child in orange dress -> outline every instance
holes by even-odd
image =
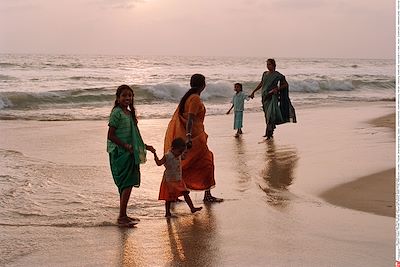
[[[186,202],[190,208],[192,213],[202,210],[202,207],[194,207],[187,188],[185,184],[182,179],[181,159],[184,159],[184,155],[186,150],[186,145],[185,141],[181,138],[177,138],[172,141],[172,145],[170,150],[160,159],[158,157],[156,153],[155,149],[150,150],[154,155],[154,159],[158,167],[159,166],[164,165],[165,169],[162,181],[160,187],[159,200],[165,200],[165,206],[166,212],[165,217],[170,217],[172,216],[170,211],[171,203],[176,201],[178,197],[183,195]]]

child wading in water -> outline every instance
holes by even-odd
[[[192,213],[202,210],[202,207],[194,207],[188,191],[185,184],[182,179],[181,159],[184,159],[184,153],[186,150],[186,145],[185,141],[181,138],[177,138],[172,141],[172,145],[170,150],[160,159],[158,157],[156,153],[155,149],[149,151],[153,152],[155,161],[158,166],[164,165],[165,169],[163,177],[160,188],[159,196],[159,200],[165,200],[165,211],[166,209],[165,217],[170,217],[172,216],[170,211],[171,203],[176,201],[178,197],[183,195],[186,202],[190,208]]]
[[[117,221],[119,226],[126,227],[131,227],[139,222],[138,218],[127,217],[127,206],[130,196],[132,187],[140,187],[140,171],[139,164],[146,162],[146,150],[153,150],[153,147],[144,144],[137,125],[137,120],[133,103],[134,92],[128,85],[122,85],[117,88],[115,104],[111,112],[108,127],[109,125],[107,144],[107,150],[109,157],[111,170],[114,181],[118,188],[120,197],[120,207],[119,216]]]
[[[242,90],[243,90],[242,85],[241,83],[235,83],[234,86],[234,91],[237,93],[233,96],[232,101],[232,105],[230,109],[228,110],[226,114],[229,114],[233,107],[234,109],[234,129],[237,129],[237,134],[236,132],[235,137],[239,137],[243,132],[242,133],[243,121],[244,101],[245,100],[249,101],[249,96],[245,94]]]

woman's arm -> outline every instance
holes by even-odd
[[[288,88],[288,84],[285,78],[285,76],[283,76],[283,77],[280,81],[280,85],[278,89],[279,90],[285,89]]]
[[[191,149],[192,143],[191,139],[192,135],[192,129],[195,116],[196,115],[192,113],[188,113],[188,119],[186,125],[186,142],[188,150],[190,147]]]
[[[250,95],[249,97],[251,98],[255,98],[254,97],[255,92],[259,90],[262,86],[262,80],[258,85],[253,91]]]
[[[153,153],[155,152],[155,150],[153,146],[145,144],[145,149]]]
[[[275,94],[277,93],[281,90],[288,88],[288,84],[284,76],[283,76],[279,82],[279,86],[274,87],[273,89],[269,91],[271,94]]]
[[[116,129],[116,128],[109,126],[109,128],[107,138],[114,143],[119,146],[122,147],[127,150],[131,153],[133,153],[133,148],[131,144],[124,143],[117,137],[115,133]]]

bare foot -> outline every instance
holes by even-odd
[[[128,219],[135,222],[139,222],[140,220],[140,219],[135,217],[131,217],[127,216]]]
[[[202,210],[202,207],[196,207],[198,208],[194,207],[195,208],[191,209],[191,212],[194,213],[198,211]]]
[[[218,198],[213,196],[205,196],[203,200],[203,202],[208,203],[212,203],[223,202],[223,199],[222,198]]]
[[[129,217],[125,216],[126,217],[122,217],[118,218],[117,222],[119,227],[133,227],[139,222],[135,221],[131,221]]]

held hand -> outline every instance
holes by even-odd
[[[186,147],[187,149],[191,149],[192,148],[192,144],[191,137],[189,136],[187,136],[186,143]]]
[[[273,96],[272,95],[277,93],[278,92],[277,88],[275,88],[271,89],[270,92],[269,90],[267,95],[269,96]]]
[[[185,149],[181,155],[181,159],[183,160],[186,159],[187,153],[188,153],[187,148],[186,151]]]
[[[156,151],[154,147],[152,146],[146,145],[146,150],[147,150],[153,153],[153,155]]]
[[[124,149],[125,149],[131,153],[133,153],[133,148],[131,144],[124,143],[126,144],[123,145]]]

